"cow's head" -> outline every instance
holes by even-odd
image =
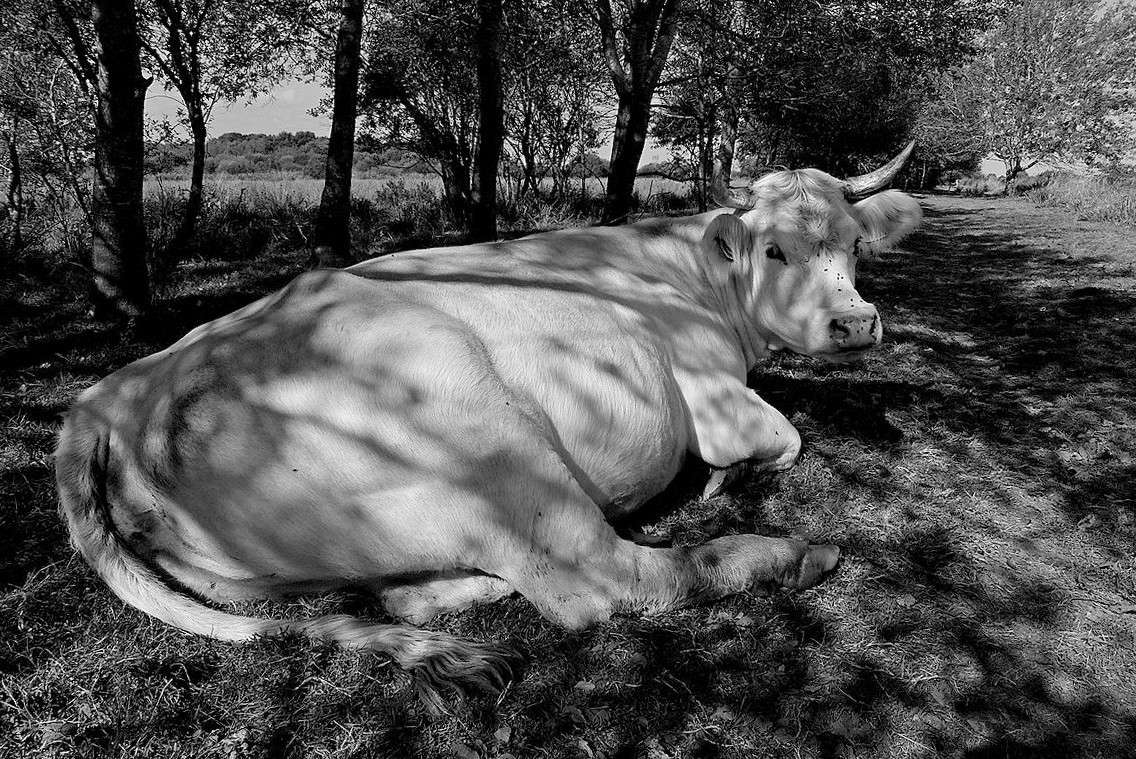
[[[855,288],[857,262],[892,246],[919,223],[922,210],[912,197],[897,191],[877,192],[891,181],[912,152],[913,143],[887,165],[867,175],[841,180],[817,169],[775,172],[757,180],[743,193],[719,200],[735,211],[714,217],[703,238],[713,275],[731,309],[738,309],[731,322],[742,323],[754,350],[788,348],[796,352],[839,360],[854,359],[881,342],[882,327],[876,307],[862,298]]]

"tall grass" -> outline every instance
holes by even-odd
[[[176,284],[180,265],[195,261],[251,261],[261,255],[309,248],[310,236],[323,187],[323,180],[284,174],[248,178],[217,174],[206,177],[203,204],[194,232],[188,243],[174,249],[173,243],[186,206],[189,182],[185,177],[164,175],[148,176],[144,188],[144,211],[149,242],[148,265],[152,284],[159,294]],[[356,177],[353,181],[350,225],[354,257],[359,260],[394,250],[461,242],[465,232],[447,213],[440,179],[432,174],[407,174],[381,178]],[[78,207],[57,210],[39,203],[24,224],[23,242],[18,251],[8,250],[4,229],[0,222],[0,257],[50,274],[49,279],[68,278],[68,287],[79,293],[89,280],[90,245],[87,221]],[[519,198],[504,189],[499,198],[499,231],[504,237],[598,222],[603,209],[603,181],[591,177],[565,197],[551,198],[551,185]],[[650,177],[637,181],[634,204],[636,212],[653,216],[694,210],[684,184]]]
[[[1041,205],[1066,207],[1076,211],[1082,219],[1132,224],[1136,223],[1136,176],[1079,176],[1063,173],[1054,175],[1048,181],[1025,191],[1027,197]]]

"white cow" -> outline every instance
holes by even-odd
[[[691,217],[540,234],[508,242],[403,253],[303,275],[282,290],[191,332],[171,347],[129,365],[82,393],[62,429],[55,463],[62,506],[75,546],[117,595],[137,608],[183,630],[232,641],[289,630],[384,652],[432,680],[499,685],[508,668],[509,651],[404,624],[372,624],[341,616],[296,621],[242,616],[205,604],[361,585],[376,590],[393,616],[419,625],[437,613],[519,592],[549,619],[571,629],[602,622],[616,612],[653,613],[759,586],[809,587],[836,566],[839,549],[753,535],[732,535],[690,549],[647,547],[619,538],[607,519],[627,513],[667,486],[688,452],[721,469],[745,461],[771,471],[791,467],[799,453],[800,437],[785,417],[745,386],[747,370],[775,349],[845,360],[875,346],[882,336],[877,311],[855,291],[856,256],[890,245],[917,224],[921,210],[912,198],[892,190],[849,203],[889,182],[911,148],[882,170],[845,182],[816,170],[780,172],[759,179],[731,207]]]

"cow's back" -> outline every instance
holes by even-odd
[[[280,579],[358,574],[361,564],[377,575],[402,574],[461,560],[438,534],[437,520],[450,505],[468,509],[470,489],[496,487],[484,479],[504,459],[512,462],[507,477],[525,478],[519,428],[538,428],[595,500],[618,507],[638,503],[663,487],[676,471],[686,441],[681,402],[669,374],[667,351],[627,307],[590,298],[584,290],[508,292],[501,287],[456,288],[434,281],[365,279],[346,272],[312,272],[273,296],[198,329],[179,342],[110,376],[85,395],[73,412],[107,427],[111,450],[109,486],[121,532],[176,576],[192,575]],[[477,516],[459,512],[447,520],[454,525]]]
[[[572,259],[549,241],[556,236],[541,236],[508,244],[415,252],[374,260],[351,268],[372,281],[398,285],[409,297],[428,303],[465,323],[486,348],[495,370],[510,388],[532,399],[547,416],[573,473],[593,498],[611,514],[632,508],[662,489],[676,474],[688,442],[688,419],[672,369],[675,329],[708,329],[707,314],[669,282],[628,271],[605,258],[602,250],[585,250]]]

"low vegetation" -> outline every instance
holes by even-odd
[[[995,197],[1009,194],[1024,196],[1040,205],[1062,207],[1076,212],[1080,218],[1092,221],[1103,221],[1129,224],[1136,223],[1136,173],[1119,171],[1089,174],[1051,171],[1032,176],[1022,175],[1008,184],[1004,178],[993,174],[981,175],[976,174],[961,176],[945,187],[967,197]]]
[[[1082,218],[1086,220],[1136,224],[1136,176],[1103,175],[1099,176],[1079,176],[1068,174],[1059,174],[1039,186],[1027,189],[1026,193],[1031,200],[1043,205],[1060,206],[1072,209]]]

